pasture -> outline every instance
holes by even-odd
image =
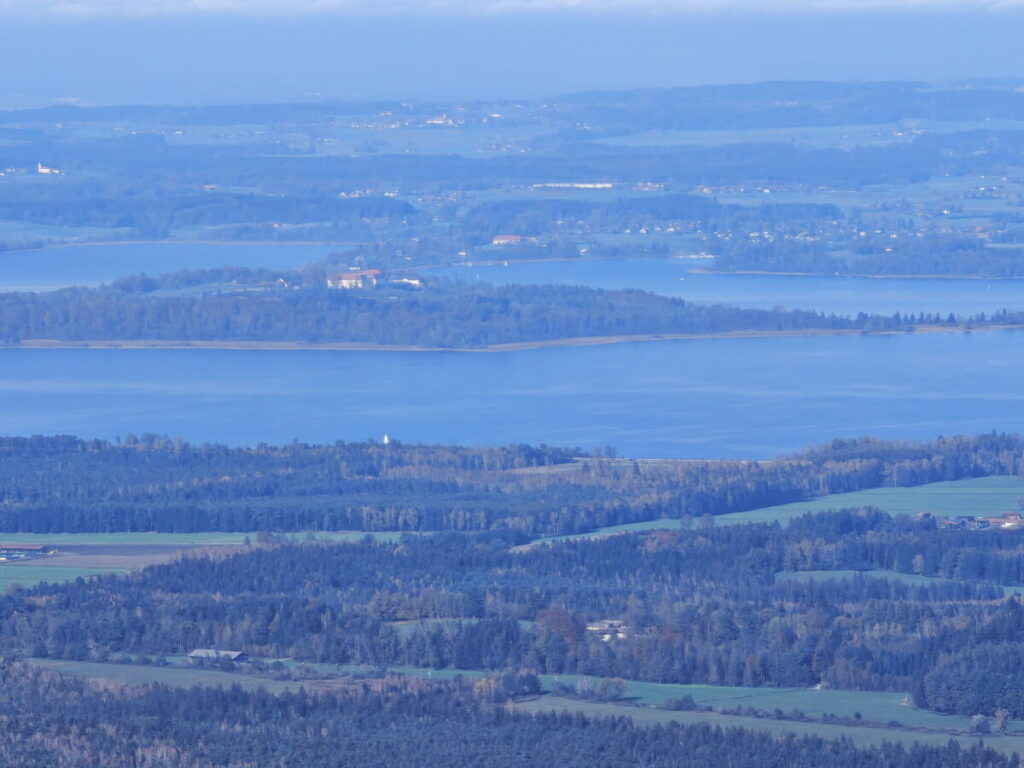
[[[904,694],[895,693],[802,689],[762,689],[699,685],[671,685],[630,681],[627,701],[616,703],[582,701],[548,694],[510,706],[524,712],[570,711],[595,716],[625,716],[642,725],[675,722],[687,724],[706,723],[723,727],[743,727],[779,735],[791,733],[835,738],[845,735],[864,747],[890,741],[944,745],[952,737],[964,744],[975,743],[978,736],[961,735],[970,725],[970,718],[923,711],[903,704]],[[382,669],[356,665],[308,664],[325,675],[323,679],[286,681],[237,672],[224,672],[180,666],[131,665],[32,658],[32,664],[64,674],[121,685],[136,685],[158,683],[174,687],[209,686],[227,687],[236,684],[247,690],[263,688],[273,693],[307,689],[328,690],[346,685],[337,675],[377,676]],[[859,711],[867,724],[859,726],[693,711],[672,711],[656,708],[666,700],[690,694],[698,705],[719,708],[749,707],[769,715],[780,709],[787,714],[797,710],[812,718],[830,714],[849,718]],[[387,673],[445,680],[461,677],[475,678],[485,674],[478,670],[432,669],[399,666],[388,668]],[[1005,735],[985,737],[990,746],[1006,751],[1024,750],[1024,723],[1014,722]],[[546,690],[556,681],[574,685],[577,676],[540,675]]]
[[[148,665],[129,665],[45,659],[30,659],[34,665],[63,674],[121,685],[161,684],[173,687],[188,688],[193,686],[228,687],[236,684],[247,690],[263,688],[275,693],[298,690],[302,683],[289,681],[281,681],[250,675],[212,670]]]
[[[766,732],[774,736],[793,734],[831,739],[847,737],[859,747],[876,746],[886,742],[898,742],[907,745],[918,743],[944,747],[951,739],[959,741],[962,747],[977,744],[978,736],[954,735],[944,732],[863,726],[847,726],[814,722],[790,721],[702,712],[673,712],[645,707],[630,707],[609,703],[589,702],[550,696],[545,696],[534,700],[519,702],[511,706],[517,711],[534,713],[549,712],[579,713],[593,717],[628,717],[638,724],[650,726],[675,722],[686,724],[704,723],[725,728],[736,727]],[[1009,734],[984,738],[987,745],[1007,753],[1024,751],[1024,735]]]
[[[524,545],[513,548],[513,551],[524,551],[540,544],[590,539],[598,539],[620,534],[643,532],[658,530],[677,530],[681,527],[678,519],[664,518],[650,521],[603,527],[587,533],[562,535],[558,536],[543,537]]]
[[[80,577],[87,578],[93,576],[124,572],[117,568],[89,567],[73,567],[61,568],[31,564],[18,564],[16,565],[0,565],[0,595],[15,586],[30,587],[43,582],[55,583],[59,582],[72,581]]]
[[[42,582],[61,582],[83,577],[108,573],[124,573],[134,569],[171,561],[177,557],[208,548],[223,550],[227,548],[241,549],[248,542],[256,542],[259,534],[253,532],[168,533],[134,532],[130,533],[54,533],[42,534],[22,533],[0,534],[0,542],[12,544],[44,544],[57,548],[56,554],[27,561],[0,564],[0,594],[13,585],[30,586]],[[334,531],[305,533],[280,534],[291,541],[325,541],[350,543],[359,541],[368,536],[379,541],[396,541],[402,534],[393,532]]]
[[[970,718],[917,709],[904,703],[906,695],[901,693],[804,688],[758,688],[727,686],[666,684],[637,681],[627,681],[630,688],[625,698],[637,704],[648,706],[661,706],[668,700],[691,696],[696,704],[717,709],[750,708],[770,715],[777,709],[787,713],[797,710],[812,718],[830,715],[853,718],[858,711],[866,722],[881,724],[896,722],[903,726],[936,730],[965,730],[970,727]],[[556,680],[573,686],[578,679],[576,675],[541,675],[542,683],[548,690]],[[1024,723],[1019,727],[1024,734]]]
[[[810,717],[819,718],[826,715],[853,718],[859,712],[865,722],[880,724],[897,723],[904,728],[921,728],[936,731],[965,731],[972,725],[969,717],[918,709],[906,703],[907,697],[904,693],[805,688],[756,688],[728,686],[667,684],[630,680],[624,702],[610,705],[621,715],[626,704],[640,705],[640,711],[663,705],[668,700],[691,696],[697,705],[716,709],[751,708],[770,715],[778,709],[788,714],[795,709]],[[404,666],[387,667],[387,673],[445,680],[461,676],[473,678],[487,674],[478,670],[438,669]],[[367,666],[352,665],[312,664],[326,675],[348,674],[358,676],[380,674],[383,670]],[[576,686],[579,675],[562,675],[540,674],[539,678],[545,691],[551,691],[555,683]],[[1014,721],[1008,731],[1024,736],[1024,722]]]
[[[849,493],[828,495],[804,501],[715,516],[714,525],[772,522],[786,523],[803,514],[859,507],[874,506],[892,514],[912,514],[927,512],[937,516],[998,516],[1018,509],[1018,498],[1024,497],[1024,479],[1006,476],[995,476],[896,488],[878,488]],[[543,543],[601,538],[613,535],[661,530],[674,530],[680,527],[679,520],[667,518],[636,523],[603,527],[586,533],[541,538],[515,549],[520,551]]]
[[[118,533],[0,533],[0,541],[7,543],[50,545],[60,548],[69,548],[73,545],[168,545],[194,546],[242,544],[247,536],[254,540],[257,534],[253,533],[212,532],[200,533],[116,532]]]
[[[896,488],[878,488],[850,493],[834,494],[794,503],[717,516],[714,522],[719,525],[752,522],[785,522],[807,513],[857,507],[874,506],[892,514],[912,514],[926,512],[939,516],[955,516],[964,515],[995,516],[1018,510],[1018,497],[1024,496],[1024,479],[1006,476],[993,476]]]

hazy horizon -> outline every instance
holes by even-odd
[[[978,78],[1024,78],[1024,64],[1015,44],[1024,9],[974,10],[969,5],[878,10],[786,10],[683,13],[571,10],[479,14],[431,13],[379,14],[333,11],[275,16],[244,11],[153,15],[69,15],[20,12],[0,3],[6,34],[0,54],[0,108],[37,107],[65,99],[88,104],[194,104],[353,99],[470,99],[543,97],[584,90],[758,82],[777,80],[913,80],[933,82]]]

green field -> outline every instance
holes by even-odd
[[[849,570],[814,570],[816,571],[780,572],[776,574],[776,581],[805,581],[814,580],[818,581],[839,580],[853,578],[859,575],[866,577],[889,579],[913,585],[920,585],[924,586],[937,583],[962,583],[955,580],[938,577],[932,577],[881,570],[867,570],[863,571]],[[1005,595],[1019,595],[1024,594],[1024,586],[1004,585],[993,585],[1000,587]]]
[[[85,577],[124,572],[120,569],[104,568],[80,568],[27,565],[5,566],[0,565],[0,594],[4,593],[11,587],[15,585],[30,587],[43,582],[49,582],[53,583],[71,581],[79,577]]]
[[[897,488],[879,488],[849,493],[828,495],[805,501],[715,516],[714,525],[740,524],[754,522],[786,522],[807,513],[868,506],[878,507],[893,514],[914,514],[925,511],[938,516],[974,515],[995,516],[1018,510],[1018,498],[1024,497],[1024,479],[1006,476],[994,476]],[[603,527],[587,533],[542,538],[515,549],[522,550],[543,543],[599,538],[619,534],[657,530],[674,530],[680,527],[677,519],[659,519],[645,522]]]
[[[658,530],[680,530],[680,520],[666,518],[651,521],[603,527],[587,533],[545,537],[540,538],[528,544],[515,547],[512,551],[523,551],[543,543],[552,543],[585,539],[603,538],[609,536],[620,534]]]
[[[894,721],[906,727],[948,730],[964,730],[970,727],[970,717],[942,714],[903,705],[906,695],[899,693],[829,689],[785,688],[751,688],[727,686],[662,684],[630,680],[627,698],[643,705],[659,706],[668,700],[690,695],[698,705],[722,709],[749,707],[770,714],[779,709],[786,713],[796,709],[813,718],[829,714],[841,717],[853,717],[859,711],[865,721],[884,724]],[[558,681],[574,685],[578,677],[574,675],[541,675],[542,682],[549,690],[553,682]],[[1024,723],[1020,723],[1020,730],[1024,735]]]
[[[627,680],[629,687],[626,697],[628,702],[651,707],[688,695],[699,705],[722,709],[748,707],[770,714],[779,709],[786,713],[796,709],[813,718],[829,714],[841,717],[853,717],[859,711],[865,721],[884,724],[896,722],[905,727],[960,731],[970,728],[970,717],[944,714],[903,705],[906,695],[901,693],[802,688],[751,688],[727,686],[666,684]],[[451,679],[455,677],[480,677],[486,673],[476,670],[441,669],[395,666],[387,668],[388,673],[436,679]],[[313,664],[325,674],[369,675],[382,671],[367,666],[347,665]],[[559,675],[541,674],[539,678],[544,689],[551,691],[556,681],[574,687],[579,679],[579,675]],[[1024,722],[1014,722],[1009,731],[1024,735]]]
[[[0,542],[11,544],[48,544],[59,550],[56,556],[33,559],[29,564],[0,563],[0,595],[15,585],[30,587],[41,582],[62,582],[81,577],[112,573],[122,573],[173,559],[176,548],[234,546],[243,545],[247,538],[254,543],[259,535],[253,532],[165,533],[133,532],[129,533],[68,533],[36,534],[24,533],[0,534]],[[321,541],[354,542],[368,536],[381,541],[395,541],[403,534],[392,532],[333,531],[325,532],[283,534],[286,538],[296,541],[317,540]]]
[[[1006,476],[994,476],[898,488],[879,488],[850,493],[829,495],[806,501],[717,516],[715,520],[716,524],[777,521],[786,522],[805,513],[856,507],[875,506],[893,514],[911,514],[926,512],[940,516],[974,515],[995,516],[1018,510],[1017,498],[1024,495],[1024,479]]]
[[[977,736],[951,736],[952,732],[967,730],[971,724],[968,717],[937,714],[902,705],[904,694],[834,690],[751,688],[698,685],[672,685],[630,681],[627,702],[617,703],[586,702],[549,695],[514,705],[519,710],[529,712],[564,710],[598,716],[627,716],[642,725],[671,722],[716,724],[725,727],[744,727],[780,735],[786,733],[815,734],[831,738],[848,736],[860,745],[875,745],[884,741],[919,742],[942,745],[954,737],[966,744],[976,742]],[[329,689],[337,685],[330,678],[339,674],[378,675],[382,670],[358,665],[307,664],[325,675],[323,680],[281,681],[251,675],[190,668],[128,665],[43,659],[32,659],[33,664],[66,674],[126,685],[157,683],[178,687],[239,685],[248,690],[263,688],[275,693],[299,689]],[[904,729],[866,726],[852,726],[721,714],[717,712],[675,712],[656,708],[664,701],[690,694],[699,705],[720,708],[749,707],[770,714],[779,709],[788,714],[796,708],[811,718],[831,714],[849,717],[860,711],[866,723],[898,722]],[[387,672],[446,681],[456,677],[476,678],[485,674],[481,671],[408,667],[390,667]],[[1006,735],[986,738],[986,742],[1003,751],[1024,750],[1024,722],[1012,722]],[[555,681],[575,685],[577,675],[541,675],[542,684],[549,689]]]
[[[135,532],[120,533],[0,533],[0,543],[66,545],[151,545],[170,546],[175,545],[190,546],[243,544],[246,538],[254,542],[259,534],[255,532],[211,532],[189,533]],[[278,534],[299,541],[311,539],[351,542],[360,540],[367,535],[378,540],[397,540],[404,534],[397,532],[332,531],[316,531]]]
[[[977,736],[953,736],[945,732],[904,730],[863,726],[846,726],[809,722],[787,721],[701,712],[673,712],[645,707],[629,707],[613,704],[581,701],[550,696],[545,696],[535,700],[521,702],[512,706],[519,711],[535,713],[558,711],[577,712],[592,716],[627,716],[640,725],[666,724],[672,722],[687,724],[706,723],[726,728],[739,727],[765,732],[779,736],[792,733],[827,738],[847,737],[858,746],[874,746],[887,742],[899,742],[910,745],[916,742],[936,746],[945,746],[952,738],[966,747],[978,743]],[[984,738],[987,745],[1007,753],[1024,751],[1024,736],[1013,734]]]
[[[128,532],[118,533],[0,533],[0,542],[24,544],[46,544],[55,546],[76,544],[89,545],[181,545],[185,546],[239,544],[243,543],[246,535],[255,540],[256,533],[213,532],[209,533],[173,533]]]
[[[430,532],[362,531],[318,531],[307,534],[283,534],[299,542],[306,540],[323,540],[348,543],[357,542],[367,537],[377,541],[389,542],[398,541],[405,535],[429,535]]]
[[[32,659],[32,664],[65,674],[91,679],[99,679],[122,685],[136,685],[158,683],[174,687],[210,686],[229,687],[236,684],[248,690],[263,688],[274,693],[296,690],[303,684],[296,682],[275,680],[249,675],[211,670],[168,667],[129,665],[43,659]]]

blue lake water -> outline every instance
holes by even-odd
[[[461,266],[425,271],[425,275],[443,275],[469,282],[480,281],[501,284],[517,283],[526,284],[554,283],[580,285],[604,289],[635,288],[702,303],[722,303],[754,308],[810,309],[844,315],[854,315],[859,312],[886,314],[914,312],[969,315],[1008,309],[1024,309],[1024,280],[918,279],[881,279],[846,277],[790,276],[727,274],[694,274],[690,269],[708,266],[705,260],[667,259],[621,259],[488,265]]]
[[[165,350],[0,350],[0,434],[65,433],[109,438],[148,431],[202,441],[250,444],[259,442],[356,440],[388,434],[403,440],[498,444],[518,442],[617,447],[621,455],[644,457],[713,457],[763,458],[840,436],[874,435],[889,438],[929,438],[942,434],[1024,430],[1024,331],[962,334],[666,341],[500,353]]]
[[[329,253],[347,250],[347,245],[198,243],[127,243],[112,245],[76,245],[0,253],[0,291],[25,290],[46,290],[74,285],[94,285],[128,275],[143,273],[154,275],[182,270],[224,266],[239,266],[273,268],[296,267],[322,258]]]

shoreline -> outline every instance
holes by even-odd
[[[121,247],[135,245],[203,245],[242,246],[315,246],[319,247],[332,246],[350,246],[367,245],[371,243],[352,241],[303,241],[217,240],[194,239],[168,240],[159,240],[88,241],[82,241],[47,244],[31,248],[14,248],[3,253],[23,253],[57,249],[97,246],[108,247]]]
[[[810,277],[840,279],[846,278],[890,280],[960,280],[983,281],[1005,281],[1024,280],[1024,276],[994,276],[947,274],[886,274],[828,273],[776,271],[762,270],[736,270],[728,271],[699,268],[693,268],[686,271],[691,274],[718,275],[740,275],[790,277]]]
[[[30,339],[17,344],[0,345],[0,350],[35,349],[187,350],[286,351],[370,352],[420,352],[487,353],[525,351],[553,348],[593,346],[626,343],[687,340],[792,338],[834,336],[894,336],[943,333],[966,333],[1005,330],[1024,330],[1022,325],[989,325],[969,328],[959,326],[919,326],[906,330],[867,331],[858,329],[809,329],[785,331],[733,331],[714,333],[641,334],[609,336],[574,337],[535,341],[510,342],[479,347],[427,347],[411,345],[391,345],[362,342],[337,342],[307,343],[291,341],[197,341],[171,340],[102,340],[68,341],[49,339]]]

